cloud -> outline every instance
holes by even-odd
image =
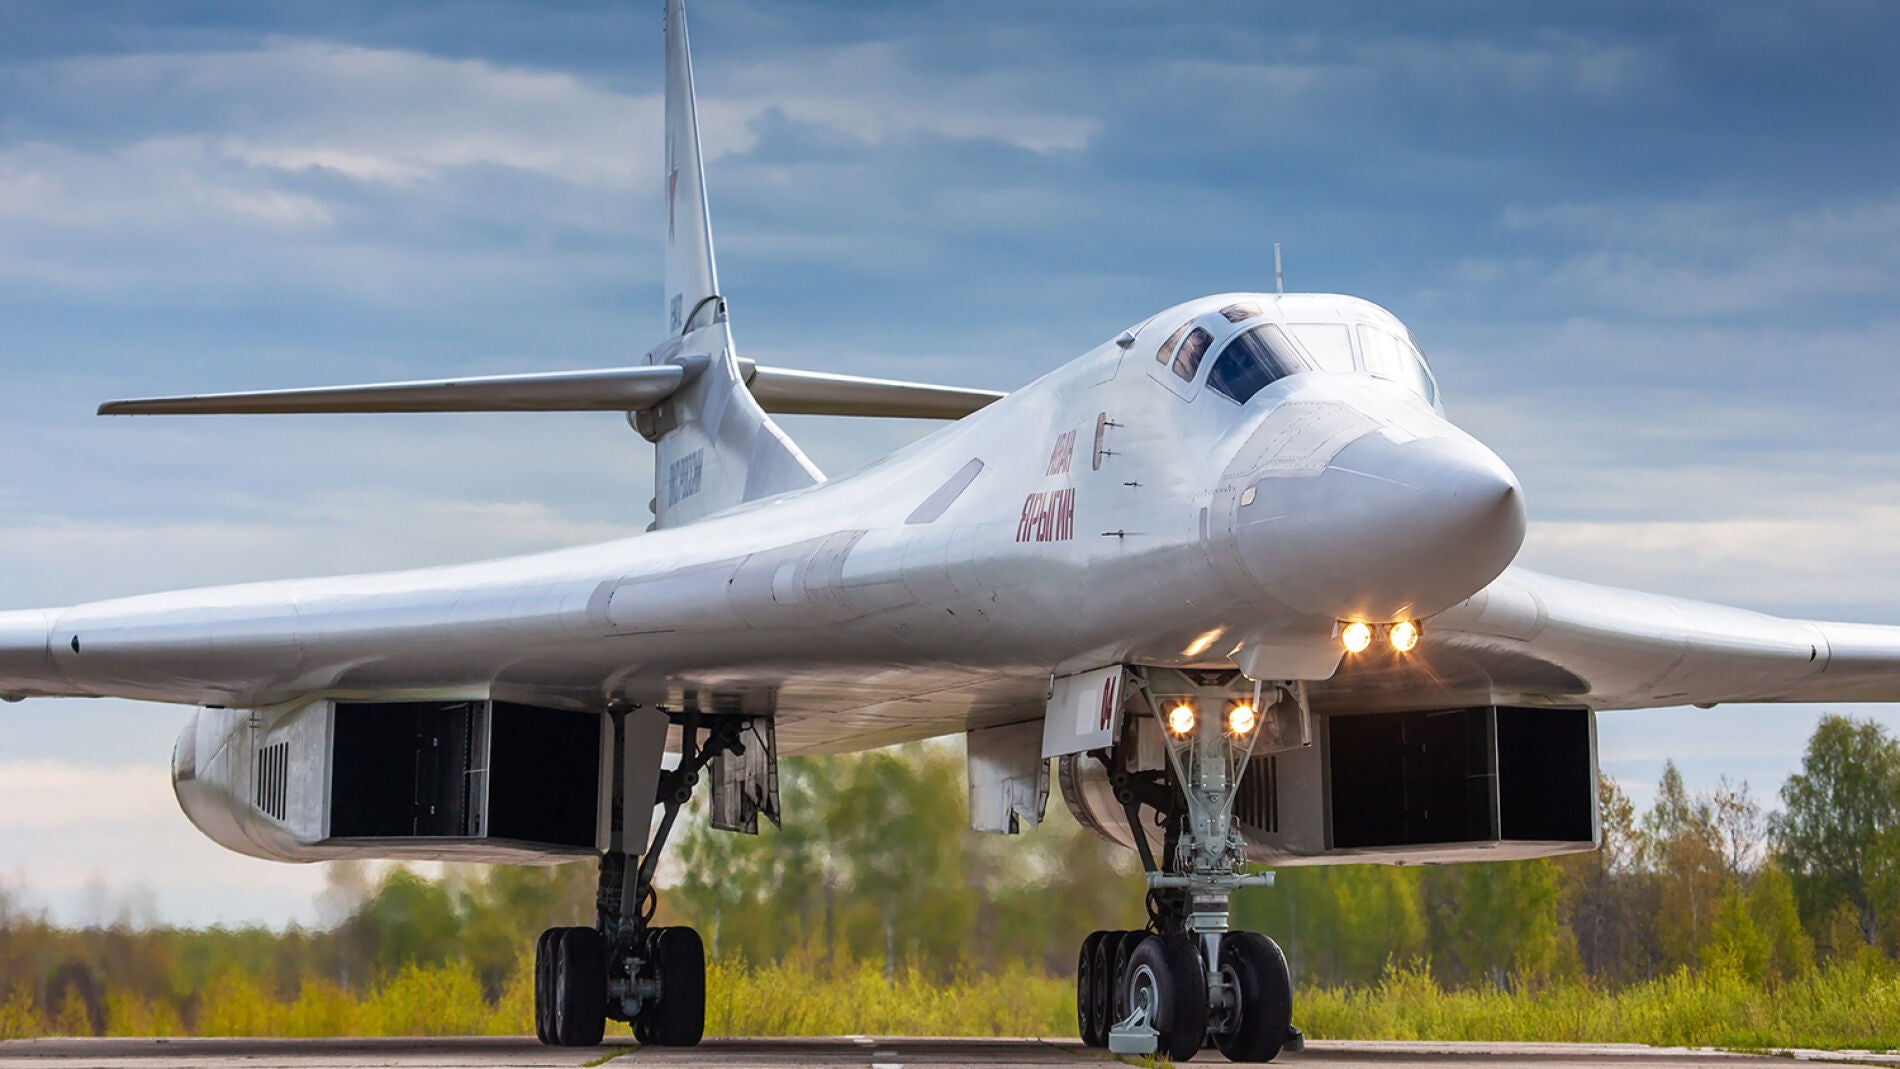
[[[44,120],[109,145],[201,135],[219,157],[281,170],[327,169],[369,180],[405,181],[459,167],[487,164],[550,175],[576,184],[625,187],[638,175],[654,179],[660,165],[638,146],[658,143],[658,94],[636,97],[605,90],[567,73],[316,40],[276,39],[250,49],[76,57],[24,65],[9,73],[13,85],[31,84]]]
[[[110,153],[88,153],[53,144],[33,143],[0,150],[0,218],[31,225],[35,230],[111,228],[122,233],[209,222],[264,227],[324,225],[331,221],[328,210],[314,197],[273,187],[259,176],[226,166],[227,161],[204,138],[148,138]]]
[[[1520,561],[1534,568],[1615,585],[1719,601],[1738,602],[1754,608],[1804,615],[1825,607],[1876,622],[1900,623],[1900,518],[1900,502],[1885,504],[1841,504],[1814,514],[1775,514],[1715,520],[1687,521],[1654,520],[1542,522],[1532,525]]]
[[[244,50],[86,57],[46,61],[9,70],[0,83],[33,88],[27,99],[45,110],[42,133],[0,173],[0,205],[43,210],[75,161],[110,162],[144,175],[204,174],[226,163],[290,174],[324,172],[363,182],[406,185],[467,167],[492,166],[538,174],[583,187],[621,191],[642,184],[656,188],[660,175],[660,93],[629,94],[606,89],[571,73],[292,38]],[[784,53],[736,71],[731,83],[711,85],[702,93],[701,124],[709,163],[752,150],[760,117],[777,114],[876,146],[913,133],[1006,143],[1040,152],[1080,149],[1098,124],[1093,118],[1018,106],[1009,80],[990,76],[928,78],[905,68],[889,45],[865,44]],[[48,135],[72,126],[88,130],[85,146],[47,146]]]
[[[1779,473],[1800,474],[1830,493],[1841,484],[1884,479],[1895,443],[1887,414],[1900,400],[1900,378],[1889,371],[1900,344],[1900,323],[1887,308],[1866,314],[1829,317],[1811,328],[1792,322],[1732,324],[1715,320],[1681,323],[1654,323],[1619,317],[1581,317],[1551,324],[1517,321],[1442,323],[1434,362],[1454,416],[1501,450],[1508,462],[1538,466],[1551,501],[1569,511],[1581,506],[1577,479],[1606,485],[1618,481],[1646,508],[1660,503],[1628,477],[1632,468],[1642,472],[1727,470],[1741,476],[1773,478]],[[1759,510],[1783,505],[1785,498],[1741,494],[1747,484],[1731,480],[1718,495],[1678,495],[1670,508]],[[1590,507],[1617,507],[1611,494],[1593,495]]]
[[[1900,322],[1844,320],[1818,328],[1583,319],[1554,325],[1483,326],[1443,355],[1437,366],[1453,417],[1496,449],[1521,477],[1533,522],[1523,558],[1528,565],[1575,577],[1787,612],[1900,621],[1900,557],[1887,551],[1900,531],[1900,496],[1891,477],[1896,428],[1885,416],[1900,400],[1900,378],[1885,370],[1900,347]]]
[[[1610,98],[1628,94],[1653,83],[1659,59],[1654,50],[1629,41],[1599,40],[1575,32],[1547,30],[1509,40],[1486,40],[1479,37],[1439,37],[1396,35],[1366,39],[1350,52],[1361,71],[1390,83],[1435,86],[1457,103],[1496,103],[1498,93],[1517,97],[1554,95]]]
[[[719,77],[697,74],[702,96],[702,117],[722,120],[705,136],[707,150],[714,158],[751,149],[750,139],[730,140],[740,131],[750,131],[761,114],[776,113],[870,146],[881,146],[919,134],[958,140],[995,142],[1037,153],[1075,152],[1088,146],[1102,123],[1094,116],[1048,106],[1040,100],[1043,85],[1015,70],[922,69],[909,62],[905,50],[891,42],[865,42],[781,51],[761,61],[719,68]]]
[[[122,919],[203,925],[315,920],[315,896],[326,884],[322,867],[275,864],[230,853],[201,836],[177,807],[165,764],[95,765],[60,760],[0,761],[0,891],[16,906],[51,905],[55,919],[67,924],[100,924]],[[86,704],[59,706],[70,729],[81,732],[87,727]]]
[[[495,309],[563,287],[653,284],[660,181],[660,93],[627,93],[576,73],[311,39],[273,38],[249,48],[71,57],[0,66],[0,94],[13,100],[13,122],[0,125],[0,279],[18,294],[84,301],[116,298],[170,304],[220,298],[274,303],[284,296],[404,309],[443,303],[458,294],[488,294],[473,305]],[[775,123],[880,153],[917,140],[988,144],[1034,153],[1072,153],[1088,144],[1100,121],[1024,97],[1024,79],[1006,74],[911,70],[891,46],[873,43],[783,50],[705,82],[700,118],[710,165],[747,162]]]
[[[149,804],[162,793],[170,793],[169,771],[162,765],[149,764],[109,767],[80,765],[58,760],[0,761],[0,833],[28,829],[66,829],[98,824],[149,825],[159,822],[164,810],[156,810]]]
[[[1577,250],[1542,273],[1543,300],[1618,312],[1647,320],[1682,320],[1742,316],[1758,318],[1766,311],[1894,292],[1900,284],[1900,198],[1844,200],[1791,209],[1787,205],[1718,198],[1659,202],[1640,199],[1508,206],[1499,219],[1507,232],[1570,245]],[[1498,280],[1507,266],[1479,261],[1461,265],[1461,273],[1470,281]]]

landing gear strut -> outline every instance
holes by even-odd
[[[694,1046],[703,1037],[705,1009],[705,967],[703,941],[692,927],[651,926],[656,903],[653,881],[662,851],[682,807],[690,798],[704,768],[720,753],[741,753],[747,720],[737,716],[703,716],[691,710],[671,717],[681,729],[682,753],[678,768],[660,773],[657,800],[664,812],[643,857],[631,857],[621,824],[622,804],[615,798],[611,847],[600,858],[595,927],[552,928],[541,935],[535,953],[535,1031],[543,1043],[559,1046],[595,1046],[603,1039],[606,1019],[629,1022],[639,1043],[666,1046]],[[617,709],[607,714],[612,718],[616,784],[624,784],[626,711]]]
[[[1210,1044],[1235,1062],[1266,1062],[1302,1040],[1291,1026],[1291,980],[1281,949],[1265,935],[1229,930],[1229,899],[1235,888],[1272,885],[1271,873],[1244,873],[1244,842],[1233,822],[1234,803],[1258,739],[1267,733],[1278,747],[1303,724],[1296,686],[1251,685],[1235,673],[1156,671],[1130,674],[1130,696],[1157,720],[1166,757],[1165,767],[1138,770],[1139,734],[1152,726],[1138,722],[1127,725],[1121,743],[1092,755],[1105,764],[1147,872],[1149,926],[1144,932],[1093,932],[1083,943],[1077,974],[1078,1025],[1084,1043],[1122,1053],[1155,1053],[1183,1062]],[[1161,857],[1156,857],[1141,819],[1146,807],[1163,833]],[[1277,699],[1262,709],[1263,696]]]

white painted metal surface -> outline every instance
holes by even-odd
[[[1314,711],[1328,714],[1495,704],[1617,709],[1693,703],[1900,700],[1900,628],[1778,619],[1735,609],[1575,583],[1510,567],[1525,532],[1522,495],[1508,467],[1445,417],[1436,382],[1398,319],[1370,302],[1339,295],[1240,293],[1209,296],[1160,311],[992,404],[986,395],[762,371],[739,358],[718,296],[683,34],[669,52],[667,302],[676,332],[648,354],[639,381],[666,379],[663,398],[617,394],[657,446],[656,531],[620,541],[470,565],[212,588],[0,614],[0,697],[102,695],[277,713],[328,700],[498,699],[580,710],[681,703],[687,694],[740,696],[772,712],[784,754],[849,751],[1040,717],[1052,679],[1111,665],[1236,667],[1261,680],[1305,680]],[[850,477],[826,482],[747,389],[748,379],[809,411],[863,412],[914,401],[964,418]],[[1424,642],[1404,655],[1377,641],[1361,654],[1341,651],[1341,622],[1424,621]],[[583,407],[571,378],[553,384],[563,406]],[[605,372],[603,391],[632,388]]]
[[[1258,676],[1314,677],[1312,701],[1323,713],[1491,702],[1581,704],[1600,709],[1733,701],[1840,701],[1900,699],[1900,630],[1785,620],[1735,609],[1581,584],[1506,567],[1522,536],[1522,501],[1505,465],[1403,386],[1360,373],[1306,372],[1277,380],[1242,405],[1205,389],[1186,400],[1147,371],[1168,332],[1245,297],[1273,321],[1389,321],[1376,307],[1347,297],[1214,296],[1166,310],[1141,331],[1124,369],[1111,343],[851,477],[733,507],[688,526],[595,546],[447,568],[222,587],[0,614],[0,694],[101,695],[253,708],[313,697],[498,696],[593,708],[617,696],[657,699],[686,690],[769,688],[776,693],[785,753],[849,750],[980,727],[1042,701],[1051,674],[1113,663],[1228,665],[1247,639],[1330,650],[1339,618],[1426,620],[1426,641],[1404,658],[1376,646],[1322,674],[1304,657],[1249,664]],[[906,519],[974,459],[983,469],[930,523]]]

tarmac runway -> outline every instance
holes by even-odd
[[[630,1043],[585,1050],[547,1048],[527,1038],[317,1039],[43,1039],[0,1042],[0,1069],[81,1066],[109,1069],[180,1069],[202,1067],[242,1069],[318,1069],[322,1067],[392,1067],[396,1069],[460,1069],[464,1067],[558,1067],[608,1064],[703,1069],[759,1069],[837,1067],[892,1069],[911,1066],[1004,1068],[1074,1066],[1113,1061],[1106,1052],[1087,1049],[1074,1040],[837,1037],[808,1039],[712,1039],[693,1049],[638,1048]],[[1749,1054],[1622,1045],[1600,1045],[1313,1041],[1303,1053],[1286,1053],[1273,1064],[1334,1069],[1475,1066],[1493,1067],[1546,1066],[1562,1069],[1745,1069],[1750,1066],[1786,1066],[1790,1058],[1822,1062],[1900,1066],[1900,1054],[1804,1051]],[[1228,1063],[1210,1050],[1194,1060],[1209,1067]]]

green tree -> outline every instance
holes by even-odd
[[[352,975],[384,977],[406,964],[435,965],[459,957],[461,918],[448,888],[441,882],[427,880],[408,869],[397,867],[389,871],[374,894],[339,928],[338,935],[347,956],[359,967]],[[260,969],[246,970],[255,975]]]
[[[1645,846],[1650,866],[1656,874],[1658,895],[1655,916],[1658,947],[1665,964],[1696,964],[1713,935],[1716,914],[1728,881],[1728,868],[1712,805],[1707,799],[1690,796],[1673,761],[1666,762],[1655,803],[1644,819]]]
[[[1749,784],[1745,779],[1736,787],[1724,773],[1709,800],[1709,810],[1729,876],[1736,880],[1747,880],[1755,868],[1767,836],[1766,822],[1760,806],[1753,797]]]
[[[1653,975],[1655,938],[1653,934],[1655,882],[1644,863],[1648,853],[1645,837],[1630,799],[1610,776],[1600,774],[1598,786],[1601,840],[1599,850],[1557,858],[1556,865],[1560,878],[1561,911],[1572,932],[1582,967],[1592,976],[1612,983]]]
[[[461,919],[457,955],[469,964],[487,1000],[499,999],[522,957],[532,953],[536,936],[545,928],[591,922],[595,909],[597,870],[595,863],[585,861],[551,866],[520,866],[450,865],[444,883],[450,888]]]
[[[1791,880],[1779,863],[1771,861],[1756,870],[1748,891],[1749,911],[1757,927],[1768,943],[1770,959],[1768,974],[1772,979],[1789,980],[1806,976],[1814,970],[1814,945],[1801,923]]]
[[[1389,963],[1407,965],[1428,955],[1429,944],[1420,885],[1423,871],[1415,866],[1356,865],[1298,868],[1279,872],[1275,888],[1236,895],[1232,922],[1234,926],[1268,933],[1283,946],[1296,977],[1305,982],[1329,984],[1369,984],[1378,981]]]
[[[843,887],[835,833],[829,821],[839,773],[850,758],[789,758],[780,762],[781,827],[763,821],[758,836],[713,830],[704,818],[706,802],[698,799],[679,833],[677,884],[661,895],[661,908],[672,923],[691,923],[701,930],[714,956],[741,956],[753,961],[773,961],[800,947],[830,950],[834,941],[834,916]]]
[[[944,748],[924,746],[864,753],[846,760],[838,787],[824,816],[835,832],[847,883],[854,892],[854,910],[843,918],[843,936],[856,956],[883,958],[888,972],[904,959],[931,962],[950,968],[961,963],[976,910],[975,897],[963,876],[963,832],[967,825],[962,762]]]
[[[1709,814],[1689,795],[1679,770],[1672,759],[1667,759],[1658,784],[1656,799],[1650,811],[1644,815],[1643,822],[1646,843],[1652,847],[1692,826],[1709,821]]]
[[[1879,724],[1827,714],[1809,740],[1800,771],[1790,776],[1780,793],[1784,809],[1771,823],[1776,845],[1791,875],[1803,916],[1812,925],[1824,927],[1835,912],[1844,907],[1852,911],[1862,944],[1879,945],[1891,906],[1899,856],[1893,841],[1900,824],[1900,746]],[[1848,953],[1850,948],[1834,947],[1836,953]]]
[[[1547,859],[1454,865],[1430,870],[1421,881],[1430,925],[1433,969],[1441,979],[1463,984],[1484,982],[1507,989],[1520,980],[1537,982],[1574,972],[1578,957],[1573,935],[1561,922],[1559,910],[1562,877],[1557,866]]]
[[[1772,964],[1772,946],[1757,926],[1739,887],[1731,884],[1729,892],[1723,896],[1712,921],[1710,936],[1700,950],[1701,961],[1704,967],[1731,969],[1751,982],[1759,983],[1769,975]]]

